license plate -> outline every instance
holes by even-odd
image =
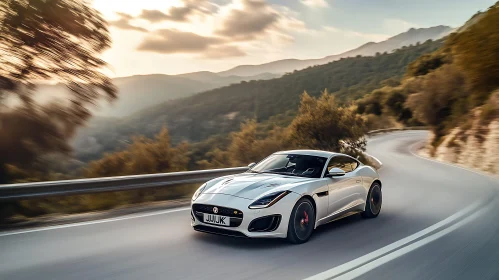
[[[230,217],[217,215],[203,213],[203,219],[205,223],[215,224],[217,225],[230,226]]]

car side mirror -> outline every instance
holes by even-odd
[[[326,177],[337,177],[344,176],[346,174],[345,171],[339,168],[331,168],[326,175]]]
[[[249,170],[250,169],[256,165],[256,163],[252,162],[254,163],[250,163],[248,166]]]

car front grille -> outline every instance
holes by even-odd
[[[246,235],[240,232],[236,231],[218,228],[201,225],[197,225],[193,227],[195,229],[194,230],[207,233],[222,235],[236,237],[247,237]]]
[[[242,223],[243,217],[243,212],[237,209],[230,208],[213,205],[197,204],[193,204],[192,209],[193,213],[197,219],[201,222],[203,222],[203,215],[204,213],[217,215],[226,216],[230,217],[230,227],[238,227]],[[213,208],[217,206],[218,212],[214,214]]]

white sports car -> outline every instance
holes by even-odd
[[[367,218],[377,217],[380,212],[382,203],[381,181],[376,170],[347,155],[325,151],[307,150],[275,152],[257,164],[250,164],[247,172],[240,174],[221,177],[209,181],[201,186],[193,195],[191,207],[191,224],[196,231],[240,237],[267,237],[286,238],[293,243],[302,243],[307,241],[316,227],[353,214],[360,213]]]

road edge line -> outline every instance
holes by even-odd
[[[82,226],[97,224],[126,220],[153,216],[162,215],[178,212],[190,210],[190,207],[183,207],[179,208],[172,208],[172,209],[156,211],[143,214],[135,214],[118,217],[113,218],[109,218],[97,220],[88,221],[84,222],[72,223],[60,225],[43,227],[24,230],[10,231],[0,233],[0,237],[30,233],[44,231],[68,228]]]
[[[477,209],[485,202],[490,203],[491,199],[487,201],[477,201],[469,206],[439,222],[413,234],[385,246],[365,255],[320,273],[304,279],[305,280],[309,280],[330,279],[352,271],[383,256],[407,246],[413,242],[416,242],[422,238],[429,235],[433,232],[439,232],[454,223],[458,219],[476,212]]]
[[[483,208],[473,213],[461,220],[447,227],[426,236],[406,246],[401,247],[391,252],[363,265],[345,273],[344,274],[327,278],[327,280],[348,280],[356,278],[370,271],[402,256],[413,251],[438,239],[456,230],[480,216],[484,214],[492,206],[491,199],[485,208]]]

